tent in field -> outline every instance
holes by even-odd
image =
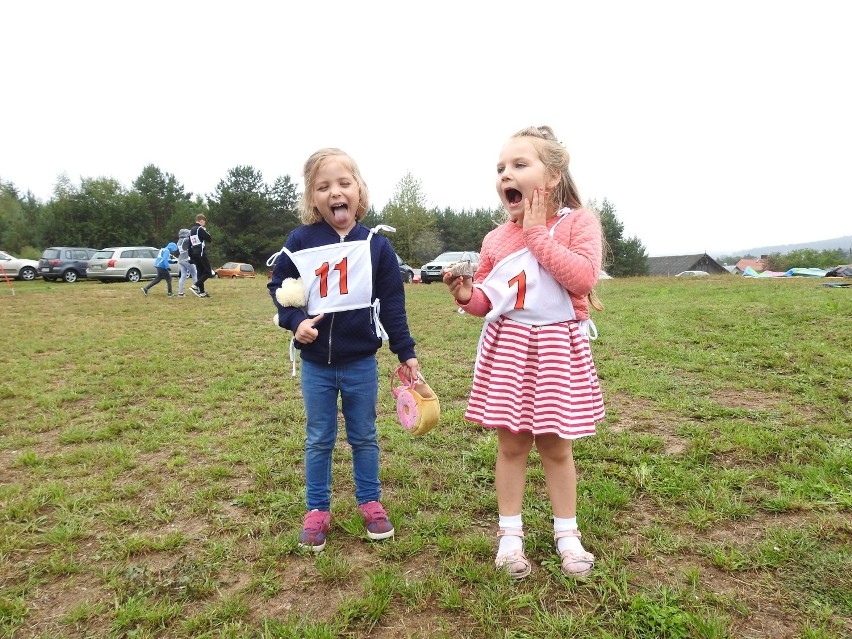
[[[835,267],[831,269],[826,272],[826,277],[852,277],[852,264],[848,265],[842,265]]]
[[[785,272],[777,272],[766,270],[762,272],[755,271],[751,266],[747,266],[743,273],[743,277],[762,278],[795,277],[826,277],[827,270],[816,268],[792,268]]]
[[[742,274],[744,277],[763,278],[771,278],[784,277],[786,273],[766,270],[761,272],[757,272],[752,266],[747,266]]]
[[[783,274],[788,277],[825,277],[827,271],[825,269],[813,268],[792,268]]]

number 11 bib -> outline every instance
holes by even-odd
[[[282,249],[293,262],[298,270],[306,291],[307,303],[307,313],[312,316],[321,313],[330,313],[364,308],[373,306],[372,257],[369,241],[377,230],[396,230],[391,227],[380,225],[370,231],[369,236],[364,240],[337,243],[290,252],[286,247]]]

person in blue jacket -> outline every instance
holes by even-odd
[[[274,262],[273,274],[268,287],[277,310],[276,325],[293,332],[293,345],[301,352],[301,384],[306,413],[305,467],[307,512],[299,542],[301,546],[316,552],[324,550],[330,523],[332,453],[338,432],[338,396],[341,400],[347,439],[351,447],[356,500],[371,540],[385,539],[394,536],[394,527],[380,501],[379,452],[376,429],[376,406],[378,395],[378,366],[376,354],[385,338],[398,358],[408,379],[417,379],[420,370],[406,315],[404,289],[394,250],[387,238],[377,232],[391,227],[367,228],[360,223],[368,209],[368,189],[353,158],[339,149],[327,148],[315,152],[304,164],[304,190],[301,203],[301,226],[291,232]],[[305,303],[284,305],[275,296],[284,281],[301,280]]]
[[[171,274],[169,266],[169,261],[172,252],[176,252],[178,248],[176,243],[171,242],[166,246],[159,250],[157,258],[155,260],[154,265],[157,269],[157,275],[148,285],[141,288],[142,293],[147,297],[148,291],[162,280],[166,280],[168,292],[167,297],[173,297],[171,278]]]

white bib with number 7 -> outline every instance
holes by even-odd
[[[503,315],[524,324],[540,326],[576,319],[576,317],[569,293],[554,277],[541,266],[526,247],[499,261],[481,283],[473,285],[484,291],[493,307],[485,317],[487,322],[493,322]],[[551,237],[558,223],[564,219],[564,215],[550,230]]]

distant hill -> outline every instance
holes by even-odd
[[[852,251],[852,235],[832,239],[815,241],[793,244],[770,246],[756,247],[737,251],[717,252],[711,255],[715,258],[734,255],[751,255],[758,257],[775,253],[785,254],[794,251],[808,249],[819,251],[838,249],[843,249],[848,251]]]

